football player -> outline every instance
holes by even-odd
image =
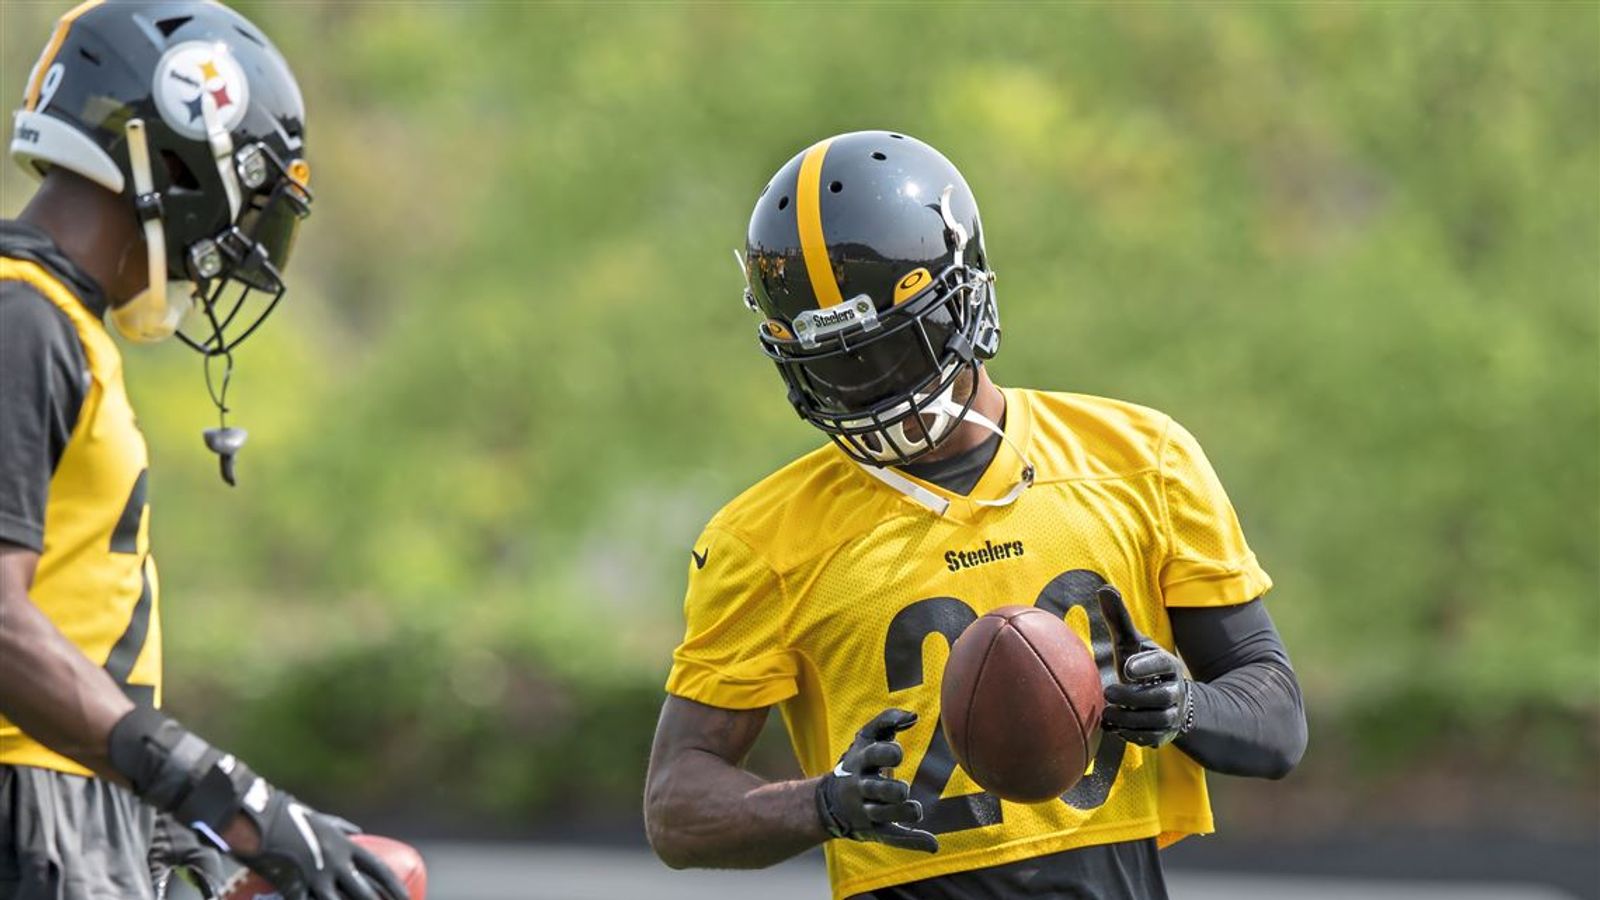
[[[647,832],[658,855],[673,867],[763,867],[823,842],[835,898],[1165,897],[1158,850],[1186,835],[1213,831],[1204,771],[1278,779],[1298,762],[1307,740],[1300,693],[1286,652],[1261,599],[1272,583],[1250,550],[1223,488],[1193,435],[1156,410],[1098,397],[996,387],[984,367],[1001,341],[993,276],[977,204],[960,172],[938,151],[905,135],[875,131],[840,135],[809,146],[780,169],[757,199],[742,256],[746,305],[760,316],[759,345],[776,365],[798,414],[832,439],[744,492],[716,515],[693,546],[686,603],[687,633],[675,651],[651,758],[645,801]],[[957,765],[939,726],[940,677],[949,644],[979,615],[1018,602],[1047,609],[1087,630],[1107,696],[1103,736],[1087,776],[1057,800],[1031,806],[983,792]],[[779,706],[806,779],[769,784],[740,766],[773,706]],[[1072,340],[1060,346],[1093,354],[1092,341]]]
[[[286,61],[253,23],[218,4],[202,2],[86,2],[62,16],[33,70],[15,121],[10,153],[41,183],[17,221],[0,222],[0,607],[0,894],[20,900],[138,900],[154,895],[149,851],[158,812],[264,875],[290,898],[369,900],[406,897],[406,891],[374,856],[351,842],[352,825],[307,807],[161,712],[162,662],[159,587],[149,542],[148,454],[124,385],[120,353],[103,320],[131,341],[157,341],[176,334],[199,353],[222,412],[232,352],[284,294],[282,275],[298,225],[310,208],[302,99]],[[225,423],[205,434],[228,480],[243,433]],[[163,833],[160,843],[185,857],[181,835]],[[191,310],[201,328],[179,331]]]

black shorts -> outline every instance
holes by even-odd
[[[175,867],[185,867],[194,883],[208,886],[219,882],[223,865],[217,852],[201,845],[190,830],[156,813],[125,789],[100,779],[77,776],[40,768],[0,765],[0,897],[4,900],[155,900],[173,877]]]
[[[153,900],[148,857],[155,812],[124,789],[106,781],[32,767],[0,766],[0,896],[16,900]]]

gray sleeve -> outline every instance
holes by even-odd
[[[18,545],[42,552],[44,520],[50,482],[76,424],[89,380],[85,353],[68,316],[29,285],[16,281],[0,281],[0,542]]]

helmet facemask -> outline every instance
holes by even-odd
[[[271,190],[246,195],[234,222],[211,239],[196,241],[186,253],[190,273],[196,287],[196,306],[200,315],[196,328],[179,330],[176,335],[188,346],[208,357],[230,354],[266,320],[287,290],[281,272],[289,256],[301,221],[309,215],[312,195],[266,145],[254,143],[234,156],[247,159],[252,170],[258,166],[264,174],[250,176],[259,185],[273,184]]]
[[[784,324],[771,319],[758,330],[761,345],[788,385],[790,399],[801,416],[832,438],[854,460],[872,466],[905,465],[929,452],[952,433],[969,412],[976,395],[977,370],[985,354],[984,335],[998,331],[991,272],[958,262],[945,270],[921,292],[883,313],[823,333],[813,326],[804,339],[792,336]],[[963,371],[970,373],[974,389],[957,398],[955,389]]]

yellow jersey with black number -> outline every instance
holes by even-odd
[[[1106,581],[1122,590],[1136,624],[1156,641],[1173,646],[1166,607],[1241,604],[1265,593],[1272,584],[1248,547],[1231,504],[1195,439],[1168,417],[1135,405],[1080,395],[1006,389],[1005,436],[1037,466],[1036,484],[1007,507],[986,507],[927,483],[952,503],[942,518],[869,476],[831,444],[792,463],[744,493],[711,519],[695,548],[685,606],[688,632],[676,651],[667,689],[674,695],[722,708],[751,709],[779,705],[801,767],[811,777],[828,771],[861,726],[887,706],[917,711],[919,723],[900,736],[907,755],[896,776],[910,781],[942,850],[933,856],[870,843],[831,840],[825,848],[834,897],[1096,844],[1158,837],[1162,845],[1214,829],[1202,768],[1174,746],[1150,751],[1106,735],[1088,775],[1061,799],[1038,805],[1011,803],[984,792],[956,765],[938,724],[940,683],[950,644],[976,617],[1005,604],[1033,604],[1058,614],[1093,646],[1105,681],[1113,677],[1108,632],[1093,594]],[[1004,443],[970,497],[999,497],[1016,481],[1022,463]]]
[[[81,302],[68,285],[35,260],[0,257],[0,281],[21,281],[65,314],[82,345],[89,378],[75,424],[50,479],[44,514],[43,548],[29,594],[33,602],[86,657],[102,665],[136,702],[159,706],[162,664],[157,572],[150,554],[147,502],[147,450],[124,387],[120,354],[100,319]],[[88,776],[89,770],[48,749],[0,717],[0,764],[39,767]]]

